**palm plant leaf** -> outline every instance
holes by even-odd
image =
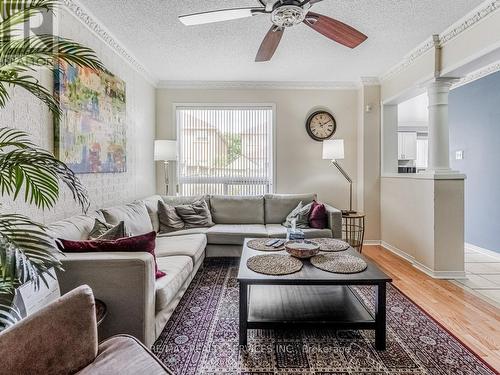
[[[34,283],[35,288],[39,288],[40,281],[48,285],[46,278],[50,273],[46,272],[53,267],[61,269],[61,264],[57,256],[59,252],[54,239],[48,234],[44,226],[34,222],[25,216],[14,214],[2,214],[0,220],[0,330],[13,324],[21,318],[17,309],[13,304],[14,288],[29,281]]]
[[[59,196],[59,188],[58,179],[70,189],[74,198],[85,212],[90,204],[86,189],[73,171],[47,151],[34,147],[30,142],[24,143],[28,134],[19,130],[7,128],[0,128],[0,151],[9,146],[10,151],[0,153],[0,193],[12,195],[13,199],[17,198],[23,187],[25,200],[41,208],[49,208],[54,206]]]
[[[8,147],[14,147],[22,149],[31,148],[36,147],[29,138],[27,133],[23,131],[11,128],[4,127],[0,129],[0,151],[1,151]]]
[[[12,302],[15,295],[11,292],[0,292],[0,331],[14,324],[22,318],[19,311],[17,307],[12,305]]]
[[[57,0],[0,0],[0,43],[13,38],[12,32],[15,26],[23,24],[35,15],[41,12],[48,12],[53,10],[57,4]]]
[[[0,214],[0,246],[2,250],[0,253],[0,268],[2,280],[9,281],[15,281],[22,284],[33,279],[37,287],[40,280],[45,282],[46,272],[53,267],[60,268],[61,264],[57,256],[60,252],[57,248],[56,242],[47,231],[45,226],[37,223],[22,215],[16,214]]]
[[[7,193],[13,196],[14,201],[17,197],[24,186],[25,201],[43,209],[53,206],[56,202],[59,195],[59,188],[57,175],[53,168],[50,164],[53,157],[49,154],[32,149],[25,150],[15,150],[6,153],[0,154],[0,190],[3,194]]]
[[[0,0],[0,108],[5,106],[10,98],[8,87],[18,86],[27,90],[46,104],[53,115],[58,119],[61,115],[61,111],[57,102],[52,93],[40,84],[38,80],[27,72],[37,66],[45,66],[56,70],[58,61],[64,61],[70,64],[100,70],[105,69],[92,50],[76,42],[50,35],[39,35],[20,38],[11,34],[13,26],[24,23],[37,13],[50,11],[57,5],[57,0]]]
[[[4,86],[0,91],[6,92],[7,94],[3,101],[0,93],[0,107],[4,107],[9,98],[6,85],[7,86],[18,86],[25,89],[42,101],[47,105],[49,109],[55,116],[60,117],[61,113],[58,103],[50,91],[40,84],[38,80],[32,76],[24,73],[25,72],[19,69],[19,74],[4,74],[4,72],[0,71],[0,86]]]
[[[2,44],[0,48],[0,71],[5,71],[36,66],[46,66],[53,67],[58,61],[64,61],[74,65],[91,68],[95,70],[104,70],[103,66],[96,56],[93,50],[80,44],[67,39],[56,37],[52,35],[41,35],[28,37],[16,40],[11,40]]]
[[[32,74],[34,68],[44,66],[56,70],[60,61],[97,70],[104,69],[92,50],[69,40],[50,35],[24,37],[20,35],[15,35],[15,29],[27,22],[30,18],[39,13],[52,12],[59,0],[0,0],[0,108],[5,107],[10,97],[10,87],[22,87],[46,104],[56,120],[60,120],[61,112],[57,100]],[[74,198],[86,213],[90,204],[86,190],[74,173],[62,162],[58,160],[50,153],[38,147],[29,140],[27,133],[14,129],[0,127],[0,195],[8,194],[16,200],[24,190],[24,200],[42,209],[53,207],[57,201],[60,192],[59,181],[70,189]],[[22,317],[12,303],[15,288],[31,280],[37,289],[41,281],[47,284],[46,277],[52,276],[46,272],[54,267],[61,268],[56,241],[51,236],[43,225],[37,223],[24,216],[15,214],[4,214],[0,213],[0,330],[13,324]]]

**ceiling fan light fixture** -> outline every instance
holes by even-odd
[[[307,11],[300,7],[295,5],[282,5],[277,8],[272,12],[271,16],[271,20],[273,24],[281,28],[294,26],[303,22],[306,16]]]

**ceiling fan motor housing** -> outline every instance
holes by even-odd
[[[273,10],[271,17],[272,22],[277,26],[281,28],[284,27],[290,27],[294,26],[303,22],[307,13],[304,9],[299,6],[295,5],[282,5]]]
[[[306,15],[310,7],[309,2],[304,2],[297,0],[279,0],[274,2],[273,7],[271,14],[271,20],[273,24],[280,28],[292,27],[299,24],[304,21]]]

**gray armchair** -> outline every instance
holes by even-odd
[[[98,344],[94,297],[91,289],[85,285],[72,290],[52,303],[6,330],[0,333],[0,356],[1,360],[0,375],[7,374],[78,374],[82,375],[97,374],[101,375],[112,374],[172,374],[145,346],[132,336],[122,335],[114,336]]]

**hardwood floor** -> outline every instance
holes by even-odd
[[[374,261],[388,274],[393,278],[393,284],[446,328],[495,369],[500,370],[500,309],[488,303],[460,287],[446,280],[437,280],[430,277],[413,267],[410,263],[379,246],[363,246],[363,254]]]

